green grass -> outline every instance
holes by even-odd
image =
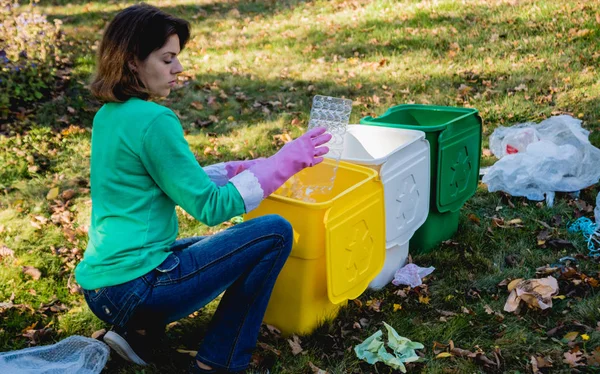
[[[484,119],[484,146],[495,127],[536,120],[564,112],[582,118],[594,145],[600,145],[600,85],[597,78],[600,0],[531,1],[498,0],[440,1],[343,0],[323,1],[189,1],[163,0],[157,5],[192,22],[193,36],[181,57],[186,70],[180,86],[163,103],[179,113],[189,142],[201,164],[271,155],[280,145],[273,136],[286,132],[296,137],[306,128],[312,98],[316,93],[353,99],[352,124],[366,115],[378,115],[394,104],[413,103],[476,107]],[[302,339],[303,354],[293,356],[286,339],[263,330],[259,340],[281,351],[280,357],[262,347],[257,350],[256,372],[269,368],[271,373],[310,373],[309,362],[331,373],[388,373],[392,370],[380,364],[372,366],[358,360],[351,349],[382,326],[383,320],[395,327],[400,334],[425,345],[422,362],[412,365],[412,372],[457,373],[493,371],[470,358],[435,358],[434,341],[473,351],[482,349],[492,361],[495,348],[500,351],[501,373],[531,373],[530,358],[533,354],[553,359],[552,372],[571,372],[562,355],[571,348],[561,339],[569,331],[585,332],[577,323],[592,327],[587,342],[578,337],[574,343],[590,354],[599,344],[600,297],[597,288],[560,281],[561,295],[573,291],[567,298],[553,300],[553,308],[543,311],[524,310],[519,316],[502,311],[508,291],[497,284],[507,278],[533,278],[537,267],[555,263],[563,256],[588,253],[580,236],[566,232],[566,225],[580,214],[569,195],[559,194],[554,208],[489,192],[483,185],[462,210],[459,230],[452,243],[442,244],[432,253],[412,257],[417,264],[437,267],[427,282],[429,303],[422,303],[414,290],[402,298],[393,284],[377,292],[369,291],[343,309],[338,317]],[[0,243],[15,251],[15,258],[3,257],[0,275],[0,300],[29,305],[32,309],[1,309],[0,352],[27,347],[24,329],[52,328],[42,343],[50,343],[72,334],[88,335],[105,326],[91,314],[80,294],[69,293],[68,280],[74,258],[66,253],[56,254],[52,249],[86,248],[85,228],[90,216],[89,176],[90,124],[98,105],[84,88],[92,71],[100,31],[117,11],[134,2],[41,0],[38,7],[50,17],[62,20],[73,62],[71,80],[62,95],[35,108],[27,133],[0,138]],[[171,346],[195,351],[215,307],[216,301],[195,315],[169,328]],[[112,373],[152,373],[179,372],[186,367],[190,357],[181,354],[163,365],[144,368],[130,366],[113,357],[104,371]],[[64,225],[51,220],[57,208],[45,197],[51,188],[76,191],[67,208],[75,237],[64,236]],[[538,246],[536,236],[544,228],[540,221],[554,227],[552,237],[571,240],[576,247],[558,248]],[[180,236],[209,234],[225,227],[208,228],[180,212]],[[506,219],[522,218],[523,228],[499,228],[492,225],[493,216]],[[591,277],[598,277],[598,262],[579,257],[579,269]],[[40,305],[56,298],[69,308],[65,311],[38,311]],[[38,281],[22,273],[22,266],[35,266],[43,274]],[[580,198],[593,206],[597,188],[583,191]],[[380,313],[367,307],[368,300],[383,299]],[[37,229],[30,224],[38,215],[50,220]],[[484,156],[481,165],[491,165],[496,159]],[[85,130],[63,131],[71,124]],[[564,325],[553,337],[546,332]],[[486,306],[503,315],[486,313]],[[393,304],[400,304],[403,308],[394,312]],[[480,218],[478,225],[469,215]]]

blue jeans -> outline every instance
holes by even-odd
[[[248,365],[257,340],[260,327],[275,281],[291,250],[293,239],[293,232],[290,223],[278,215],[269,215],[250,220],[208,237],[195,237],[176,241],[171,248],[172,252],[162,264],[147,274],[124,284],[93,290],[84,290],[84,296],[91,310],[102,320],[121,328],[161,325],[183,318],[198,310],[225,291],[208,329],[198,350],[197,359],[213,367],[233,371],[244,370]]]

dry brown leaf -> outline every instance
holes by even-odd
[[[198,352],[193,350],[177,349],[178,354],[179,353],[186,354],[192,357],[196,357],[197,353]]]
[[[0,260],[4,258],[5,257],[14,257],[14,251],[3,245],[1,246],[0,247]]]
[[[73,198],[76,194],[76,193],[77,192],[72,189],[68,189],[64,191],[63,191],[61,195],[61,198],[64,200],[69,200]]]
[[[107,332],[106,329],[101,329],[92,333],[91,338],[99,340],[102,340],[103,337],[106,333]]]
[[[23,266],[22,269],[23,273],[28,275],[32,277],[34,280],[38,280],[40,279],[42,274],[41,273],[39,270],[34,267],[30,266]]]
[[[597,346],[592,353],[587,356],[587,365],[592,366],[596,367],[600,366],[600,346]]]
[[[470,214],[468,217],[470,221],[478,225],[480,225],[480,218],[478,217],[474,214]]]
[[[203,110],[204,108],[203,104],[202,103],[197,101],[192,101],[190,105],[197,110]]]
[[[29,340],[29,344],[32,345],[36,345],[43,341],[46,336],[50,334],[53,330],[50,328],[44,328],[40,329],[26,329],[22,334],[22,336],[28,338]]]
[[[303,352],[303,350],[301,346],[301,341],[300,339],[296,334],[292,335],[292,339],[287,339],[288,342],[292,350],[292,354],[295,356]]]
[[[262,342],[258,342],[257,345],[263,349],[269,351],[273,353],[277,356],[281,356],[281,351],[280,351],[277,349],[276,349],[270,345]]]
[[[567,364],[572,368],[579,366],[583,366],[584,364],[580,362],[582,359],[583,353],[578,350],[574,351],[572,350],[563,354],[564,358],[562,362]]]
[[[370,309],[376,312],[381,312],[381,308],[382,300],[380,299],[371,299],[366,302],[366,306]]]
[[[486,305],[488,304],[484,305],[484,309],[487,314],[494,314],[494,310],[488,305]]]
[[[311,369],[313,374],[327,374],[328,372],[318,367],[311,362],[309,360],[308,364]]]

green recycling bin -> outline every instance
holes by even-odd
[[[430,148],[431,171],[430,204],[428,218],[410,240],[409,246],[411,253],[426,253],[443,241],[450,239],[457,232],[461,207],[475,194],[478,184],[481,152],[482,122],[477,109],[413,104],[392,106],[382,115],[376,118],[368,116],[360,120],[360,124],[418,130],[425,132]]]

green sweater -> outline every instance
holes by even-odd
[[[75,270],[76,281],[85,289],[93,289],[125,283],[147,273],[162,263],[169,254],[168,250],[177,237],[178,223],[175,206],[179,205],[196,219],[210,226],[218,224],[245,212],[245,195],[233,182],[219,186],[212,181],[196,160],[185,139],[179,120],[170,109],[151,102],[133,98],[123,103],[107,103],[99,110],[94,119],[92,132],[91,181],[92,211],[88,245],[83,259]]]

